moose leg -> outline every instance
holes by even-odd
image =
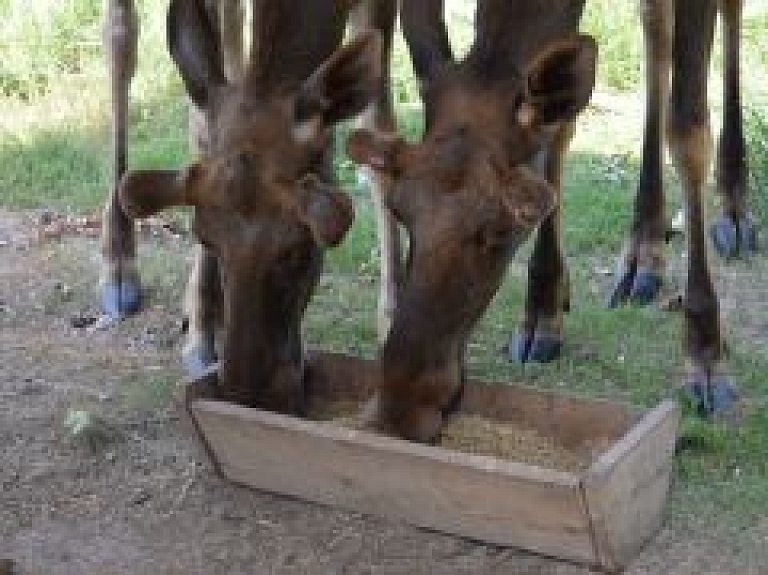
[[[182,353],[182,362],[189,375],[199,377],[217,361],[216,332],[220,319],[222,298],[217,256],[201,245],[197,245],[195,253],[193,269],[188,282],[184,303],[184,309],[188,324],[188,333]],[[230,81],[236,81],[244,75],[243,13],[241,0],[223,0],[207,2],[209,17],[221,34],[222,57],[225,73]],[[208,129],[203,112],[191,105],[190,112],[190,143],[194,153],[206,155],[209,144]]]
[[[618,265],[617,281],[608,299],[608,307],[614,307],[627,299],[640,303],[648,303],[657,297],[661,286],[664,268],[663,252],[666,227],[664,213],[663,170],[663,133],[668,95],[674,21],[674,0],[641,0],[640,6],[644,29],[646,52],[646,114],[641,172],[637,190],[631,234]]]
[[[711,163],[712,141],[707,98],[707,75],[716,15],[716,0],[677,0],[674,68],[668,134],[671,154],[681,178],[684,192],[688,255],[688,262],[684,304],[684,351],[686,359],[686,386],[696,399],[700,414],[707,415],[728,409],[737,397],[737,392],[727,373],[724,358],[725,346],[721,336],[718,302],[710,272],[707,254],[704,208],[702,197]]]
[[[720,256],[726,258],[748,255],[757,250],[757,240],[754,219],[747,206],[748,184],[748,168],[742,122],[740,76],[741,23],[743,0],[719,0],[723,17],[725,66],[723,81],[724,85],[724,113],[722,129],[718,144],[716,171],[717,187],[721,202],[721,212],[710,228],[710,234],[714,245]]]
[[[568,125],[560,130],[550,148],[541,159],[543,170],[558,193],[557,206],[546,220],[540,225],[528,270],[528,282],[524,320],[520,331],[513,339],[509,347],[510,361],[551,361],[560,355],[563,338],[563,312],[568,310],[570,305],[570,289],[567,268],[561,245],[562,236],[561,229],[562,192],[561,187],[563,160],[573,134],[573,125]]]
[[[380,342],[385,340],[389,332],[397,300],[397,293],[402,280],[403,268],[402,247],[399,226],[393,215],[385,205],[383,199],[386,194],[386,187],[393,185],[389,179],[369,169],[365,169],[365,176],[368,183],[376,215],[380,248],[381,276],[377,323],[377,331]],[[353,31],[361,31],[367,28],[375,28],[381,32],[382,42],[381,60],[382,72],[382,82],[375,101],[364,113],[360,120],[361,126],[381,132],[394,132],[395,128],[394,112],[390,94],[389,78],[390,58],[396,13],[396,4],[390,0],[365,0],[358,3],[350,14],[350,26]]]
[[[112,109],[112,128],[113,184],[104,209],[102,218],[101,253],[102,257],[100,278],[101,308],[106,317],[118,317],[138,310],[140,303],[140,281],[136,263],[136,248],[133,224],[125,215],[118,201],[117,186],[126,169],[128,101],[130,84],[135,72],[139,24],[133,0],[104,0],[103,44],[107,59],[111,83]]]
[[[217,257],[200,244],[196,244],[193,269],[188,282],[184,303],[185,314],[188,319],[188,332],[182,352],[182,362],[189,375],[200,378],[217,360],[215,333],[222,307],[222,298]]]

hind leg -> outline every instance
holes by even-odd
[[[743,0],[719,0],[723,17],[725,66],[723,81],[724,95],[724,112],[722,129],[718,145],[716,171],[717,189],[721,202],[721,212],[710,228],[710,235],[717,252],[724,258],[747,256],[757,250],[757,240],[754,220],[748,206],[748,168],[741,107],[740,68],[741,24]]]
[[[133,223],[123,212],[117,197],[117,185],[126,169],[128,100],[130,84],[136,70],[136,56],[139,25],[133,0],[106,0],[103,29],[103,44],[107,59],[111,83],[112,109],[112,125],[113,185],[104,208],[102,217],[100,290],[102,313],[112,318],[138,311],[140,304],[140,281],[136,263],[136,247]]]
[[[683,302],[684,320],[684,352],[686,359],[686,387],[696,401],[699,412],[704,416],[728,410],[738,397],[735,384],[729,376],[725,359],[725,345],[721,332],[718,301],[711,275],[707,251],[704,208],[702,197],[711,163],[712,143],[707,96],[707,75],[716,14],[716,0],[678,0],[674,68],[668,131],[670,150],[683,185],[685,207],[688,255],[686,284]]]

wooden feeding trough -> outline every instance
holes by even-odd
[[[404,520],[414,525],[503,546],[511,546],[612,571],[622,569],[661,525],[670,479],[670,463],[678,430],[679,410],[674,402],[667,401],[644,413],[610,402],[579,399],[514,385],[469,382],[458,413],[529,427],[556,440],[560,445],[589,458],[581,471],[562,471],[489,456],[412,443],[334,424],[295,418],[215,400],[215,375],[181,385],[179,398],[217,471],[237,484],[369,514]],[[318,354],[309,361],[310,410],[323,409],[336,402],[363,401],[371,392],[375,363],[334,354]]]

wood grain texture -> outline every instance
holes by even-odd
[[[574,448],[601,446],[601,453],[586,472],[574,474],[481,455],[474,455],[399,440],[329,423],[319,423],[215,400],[215,373],[180,386],[178,402],[215,469],[234,483],[312,502],[400,520],[422,527],[494,544],[517,547],[546,555],[612,570],[623,568],[659,527],[669,485],[671,459],[679,423],[679,410],[675,402],[665,402],[643,415],[625,405],[582,399],[510,384],[468,383],[459,411],[496,420],[531,425]],[[308,363],[307,380],[311,404],[344,400],[364,401],[375,390],[377,363],[336,354],[312,354]]]
[[[680,412],[676,402],[666,401],[651,411],[617,443],[597,461],[585,475],[583,481],[587,506],[592,520],[599,563],[607,568],[614,569],[623,568],[659,528],[663,520],[663,509],[670,483],[671,461],[679,428]]]
[[[594,549],[578,476],[489,457],[472,455],[407,442],[325,424],[318,424],[262,411],[209,401],[199,401],[192,406],[192,411],[213,451],[223,474],[236,483],[316,502],[405,521],[423,527],[503,545],[521,547],[544,554],[589,563],[594,562]]]

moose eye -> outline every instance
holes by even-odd
[[[307,266],[309,259],[309,251],[306,245],[302,244],[296,244],[285,249],[280,254],[278,262],[280,269],[286,273],[291,273],[303,269]]]

